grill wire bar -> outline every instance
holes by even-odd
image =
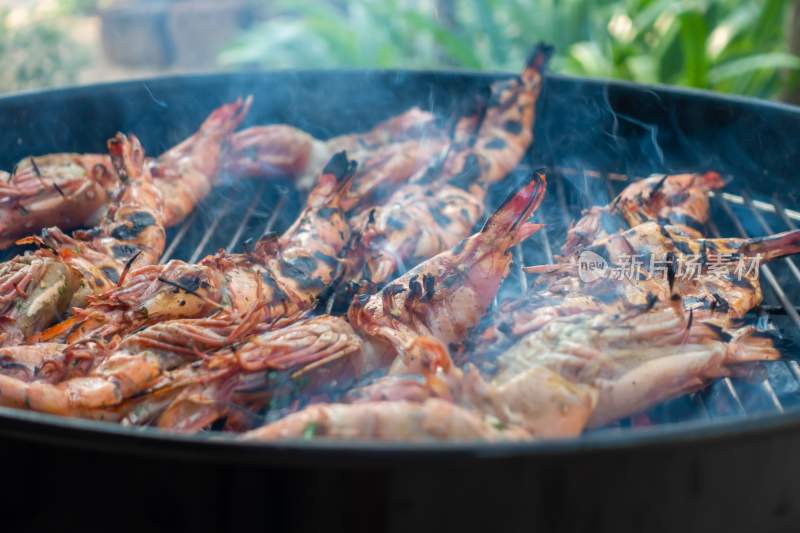
[[[169,244],[160,261],[164,263],[172,259],[179,259],[190,262],[197,262],[207,255],[223,250],[230,253],[243,251],[246,241],[259,239],[275,230],[282,231],[291,223],[296,215],[294,206],[286,207],[290,195],[288,190],[281,185],[262,181],[257,182],[219,187],[179,226],[170,230]]]

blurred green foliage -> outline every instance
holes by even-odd
[[[542,40],[555,44],[557,52],[552,69],[566,73],[596,77],[619,78],[638,82],[673,84],[760,96],[775,96],[786,82],[788,72],[800,69],[800,58],[788,53],[787,21],[791,0],[671,0],[364,0],[349,2],[302,0],[271,0],[263,6],[270,14],[265,21],[245,32],[222,53],[219,59],[224,66],[429,68],[446,66],[479,69],[517,70],[534,42]]]
[[[100,0],[57,0],[56,4],[59,11],[65,14],[76,15],[90,15],[96,13],[99,8],[109,4],[111,2]]]
[[[14,21],[9,10],[0,10],[0,91],[3,92],[76,83],[81,68],[88,64],[89,54],[71,38],[63,26],[64,21],[52,13],[41,13],[33,11],[27,13],[23,21]]]

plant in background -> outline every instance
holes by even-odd
[[[76,83],[79,71],[89,62],[88,54],[72,40],[56,20],[47,14],[33,11],[16,11],[0,10],[0,91],[6,92],[11,91]]]
[[[773,96],[780,88],[782,71],[800,69],[800,59],[787,52],[787,37],[783,22],[791,3],[787,0],[709,0],[705,1],[615,0],[365,0],[351,3],[302,1],[268,3],[272,16],[240,36],[219,57],[225,66],[392,67],[428,68],[446,66],[466,68],[516,70],[535,41],[544,40],[555,44],[558,52],[552,67],[556,71],[597,77],[613,77],[641,82],[674,84],[761,96]]]
[[[800,69],[800,58],[787,53],[787,37],[783,22],[791,3],[786,0],[770,0],[743,2],[732,0],[668,2],[664,1],[629,0],[609,7],[603,19],[606,23],[606,31],[597,31],[594,40],[573,43],[567,50],[563,69],[568,72],[620,78],[649,83],[664,83],[761,96],[775,95],[779,88],[781,71]]]
[[[112,0],[55,0],[55,9],[63,14],[72,15],[92,15],[98,12],[98,8],[109,6]]]

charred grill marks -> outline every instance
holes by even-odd
[[[176,281],[169,280],[159,275],[158,281],[165,284],[173,287],[178,290],[182,290],[199,298],[202,297],[196,292],[199,287],[199,279],[192,277],[183,277]],[[189,281],[193,284],[187,285],[181,282]]]
[[[499,137],[495,137],[485,144],[485,148],[495,150],[500,150],[506,148],[507,144],[506,141]]]
[[[286,301],[288,299],[284,290],[279,286],[277,282],[267,271],[262,274],[262,279],[267,286],[272,290],[273,297],[280,302]]]
[[[437,224],[442,227],[446,227],[452,222],[449,218],[441,212],[439,206],[429,205],[428,210],[431,215]]]
[[[322,171],[323,174],[332,174],[336,178],[337,182],[341,182],[355,171],[357,162],[348,160],[346,152],[342,151],[337,153],[331,158]]]
[[[728,312],[730,310],[730,306],[728,302],[721,296],[717,293],[712,293],[712,296],[714,299],[709,306],[712,311],[716,311],[724,313]]]
[[[35,174],[37,177],[42,178],[43,176],[39,167],[34,157],[30,157],[31,164]]]
[[[659,179],[659,180],[652,188],[649,193],[650,197],[654,196],[658,193],[665,183],[669,175],[665,174]]]
[[[323,290],[326,286],[319,278],[313,275],[317,267],[317,262],[313,257],[303,256],[294,258],[290,260],[281,259],[279,262],[281,274],[295,281],[300,288],[304,289]]]
[[[409,299],[417,299],[421,297],[423,292],[422,286],[418,280],[419,276],[415,275],[410,278],[409,283]]]
[[[140,252],[140,249],[135,246],[127,244],[120,244],[112,246],[112,252],[115,258],[120,259],[128,258]]]
[[[503,125],[503,129],[509,133],[513,135],[519,135],[522,131],[522,123],[517,120],[507,120]]]
[[[329,219],[333,216],[332,215],[339,211],[339,209],[330,207],[323,207],[325,208],[320,208],[317,212],[320,217],[324,219]]]
[[[338,262],[336,258],[330,256],[323,253],[319,251],[315,251],[313,254],[314,257],[327,265],[332,269],[338,267]]]
[[[156,224],[156,219],[151,213],[144,211],[138,211],[128,215],[126,223],[119,225],[111,231],[111,236],[120,240],[130,240],[134,239],[147,228]]]
[[[430,274],[423,274],[423,286],[424,292],[423,301],[430,302],[434,296],[435,292],[435,277]]]
[[[465,190],[479,178],[481,174],[480,163],[478,156],[474,154],[471,154],[466,157],[462,170],[457,174],[448,180],[448,183],[454,186]]]

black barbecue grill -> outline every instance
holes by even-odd
[[[189,437],[0,408],[1,508],[2,530],[21,531],[42,527],[212,531],[273,529],[407,531],[417,528],[539,530],[683,531],[795,529],[800,519],[800,366],[793,356],[800,326],[800,269],[790,257],[760,268],[765,301],[750,317],[762,326],[776,327],[785,359],[764,364],[753,376],[720,379],[701,392],[669,401],[638,415],[572,440],[508,444],[454,443],[424,445],[305,442],[245,444],[215,432]],[[535,145],[521,167],[489,195],[495,207],[511,183],[536,166],[548,167],[549,194],[535,218],[547,227],[515,250],[515,265],[497,299],[526,289],[531,280],[519,267],[553,261],[569,225],[585,207],[607,203],[637,175],[714,169],[730,179],[729,186],[713,195],[709,236],[759,236],[800,226],[800,188],[792,180],[800,159],[793,133],[800,131],[800,110],[786,106],[704,93],[551,76],[547,81],[538,112]],[[253,93],[256,99],[248,123],[289,122],[321,137],[362,129],[415,104],[448,116],[468,95],[484,91],[495,75],[406,72],[283,72],[197,76],[140,81],[17,95],[0,99],[0,166],[8,168],[24,155],[62,151],[98,151],[117,129],[137,133],[150,154],[158,153],[190,133],[212,108],[237,96]],[[196,260],[218,250],[241,251],[246,241],[289,226],[303,202],[289,181],[224,181],[181,225],[171,229],[163,259]]]

